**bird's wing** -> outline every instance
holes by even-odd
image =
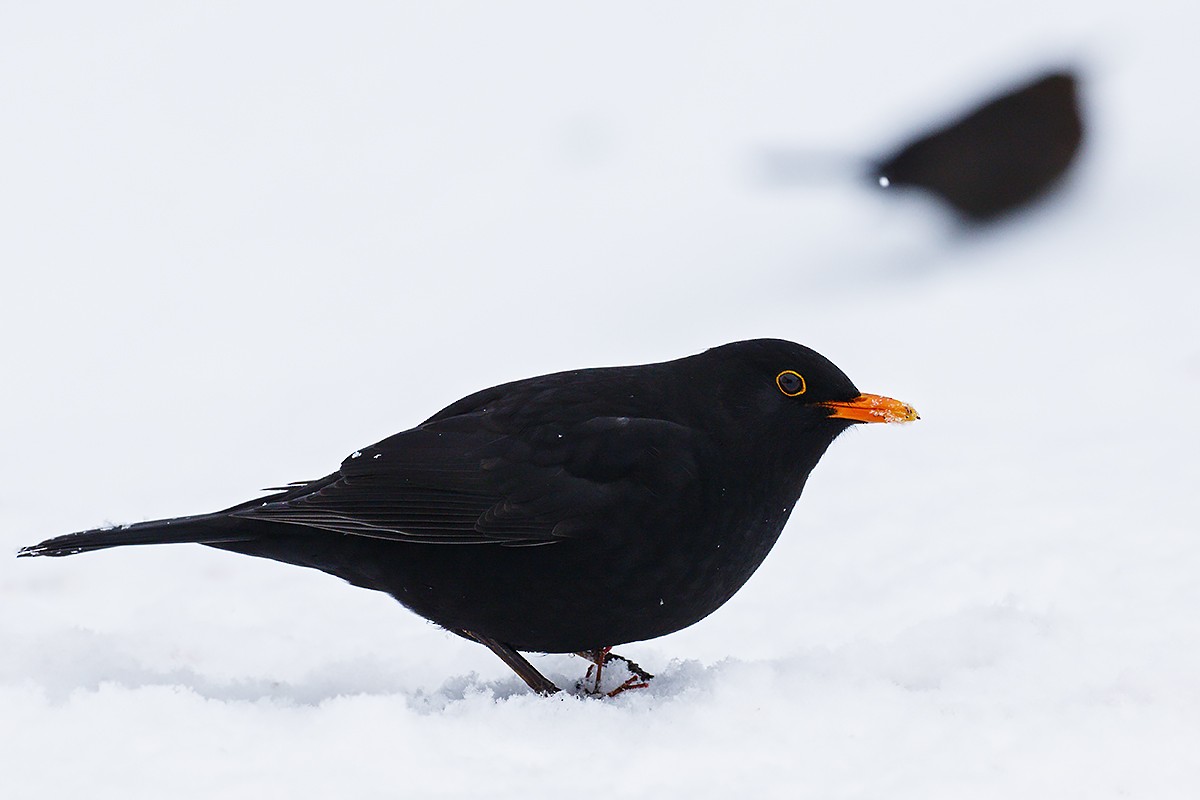
[[[599,417],[571,425],[544,425],[514,433],[489,431],[460,417],[406,431],[351,455],[334,475],[313,485],[312,491],[293,491],[275,500],[233,510],[234,515],[276,521],[346,534],[425,543],[537,545],[602,532],[616,533],[621,519],[644,519],[695,503],[699,493],[699,454],[707,445],[707,437],[691,428],[653,418]]]

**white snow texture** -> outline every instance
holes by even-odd
[[[255,496],[257,488],[323,476],[347,455],[484,386],[554,370],[663,360],[757,335],[795,339],[829,356],[864,390],[911,401],[923,419],[909,426],[860,426],[838,440],[816,470],[778,546],[743,591],[714,615],[684,632],[619,649],[658,675],[651,687],[607,700],[534,696],[491,653],[420,620],[388,598],[313,572],[189,545],[118,549],[63,559],[0,559],[0,796],[7,798],[787,797],[933,800],[937,798],[1200,798],[1200,466],[1200,321],[1196,5],[1179,2],[905,3],[132,3],[8,4],[0,28],[0,239],[3,248],[0,543],[5,553],[69,530],[212,510]],[[1006,85],[1058,64],[1080,64],[1090,133],[1076,169],[1046,203],[982,231],[965,230],[935,201],[846,175],[783,181],[766,176],[764,152],[875,154]],[[579,657],[533,656],[551,680],[571,686],[586,670]]]

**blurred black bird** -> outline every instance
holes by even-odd
[[[1079,106],[1076,76],[1069,71],[1052,72],[992,99],[957,120],[900,147],[871,168],[871,177],[886,186],[915,186],[934,193],[972,222],[991,221],[1044,195],[1069,168],[1082,142],[1084,127]]]
[[[855,422],[907,422],[918,418],[910,405],[860,392],[836,366],[810,348],[780,340],[754,340],[720,346],[694,356],[657,364],[561,372],[489,388],[457,401],[418,426],[352,453],[329,477],[290,486],[219,512],[63,535],[20,550],[19,556],[61,556],[123,545],[191,542],[321,570],[365,588],[386,592],[419,615],[492,649],[536,691],[549,694],[558,690],[517,652],[579,652],[595,662],[597,688],[612,645],[658,637],[691,625],[719,608],[747,581],[776,541],[811,472],[833,439]],[[650,675],[628,661],[631,677],[620,689],[642,684]]]

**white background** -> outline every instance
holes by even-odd
[[[535,697],[491,654],[416,618],[391,600],[317,573],[192,546],[121,549],[67,559],[0,559],[0,793],[9,798],[532,796],[907,798],[1192,798],[1200,794],[1200,550],[1197,505],[1200,371],[1195,13],[1192,4],[1043,2],[968,5],[919,0],[902,4],[522,3],[9,3],[0,13],[0,546],[6,554],[59,532],[226,507],[267,486],[325,475],[350,451],[414,424],[473,389],[557,369],[664,360],[755,335],[789,338],[818,348],[866,390],[912,401],[923,420],[906,428],[861,427],[839,439],[816,471],[778,547],[746,588],[715,615],[682,633],[622,649],[661,677],[612,701]],[[1081,66],[1090,131],[1081,159],[1060,192],[1028,214],[972,234],[927,198],[872,188],[846,173],[782,182],[769,177],[770,152],[829,153],[827,164],[879,153],[999,87],[1061,63]],[[534,664],[564,686],[583,675],[579,658],[539,656]]]

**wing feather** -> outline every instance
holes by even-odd
[[[509,433],[489,428],[485,414],[477,414],[473,425],[460,418],[430,422],[364,449],[344,461],[338,473],[311,485],[311,490],[294,489],[272,501],[233,510],[234,515],[269,520],[335,533],[421,543],[531,545],[553,543],[564,538],[612,533],[613,521],[634,506],[686,503],[698,490],[697,452],[705,446],[706,437],[693,429],[661,420],[619,417],[596,417],[575,425],[542,426]]]

